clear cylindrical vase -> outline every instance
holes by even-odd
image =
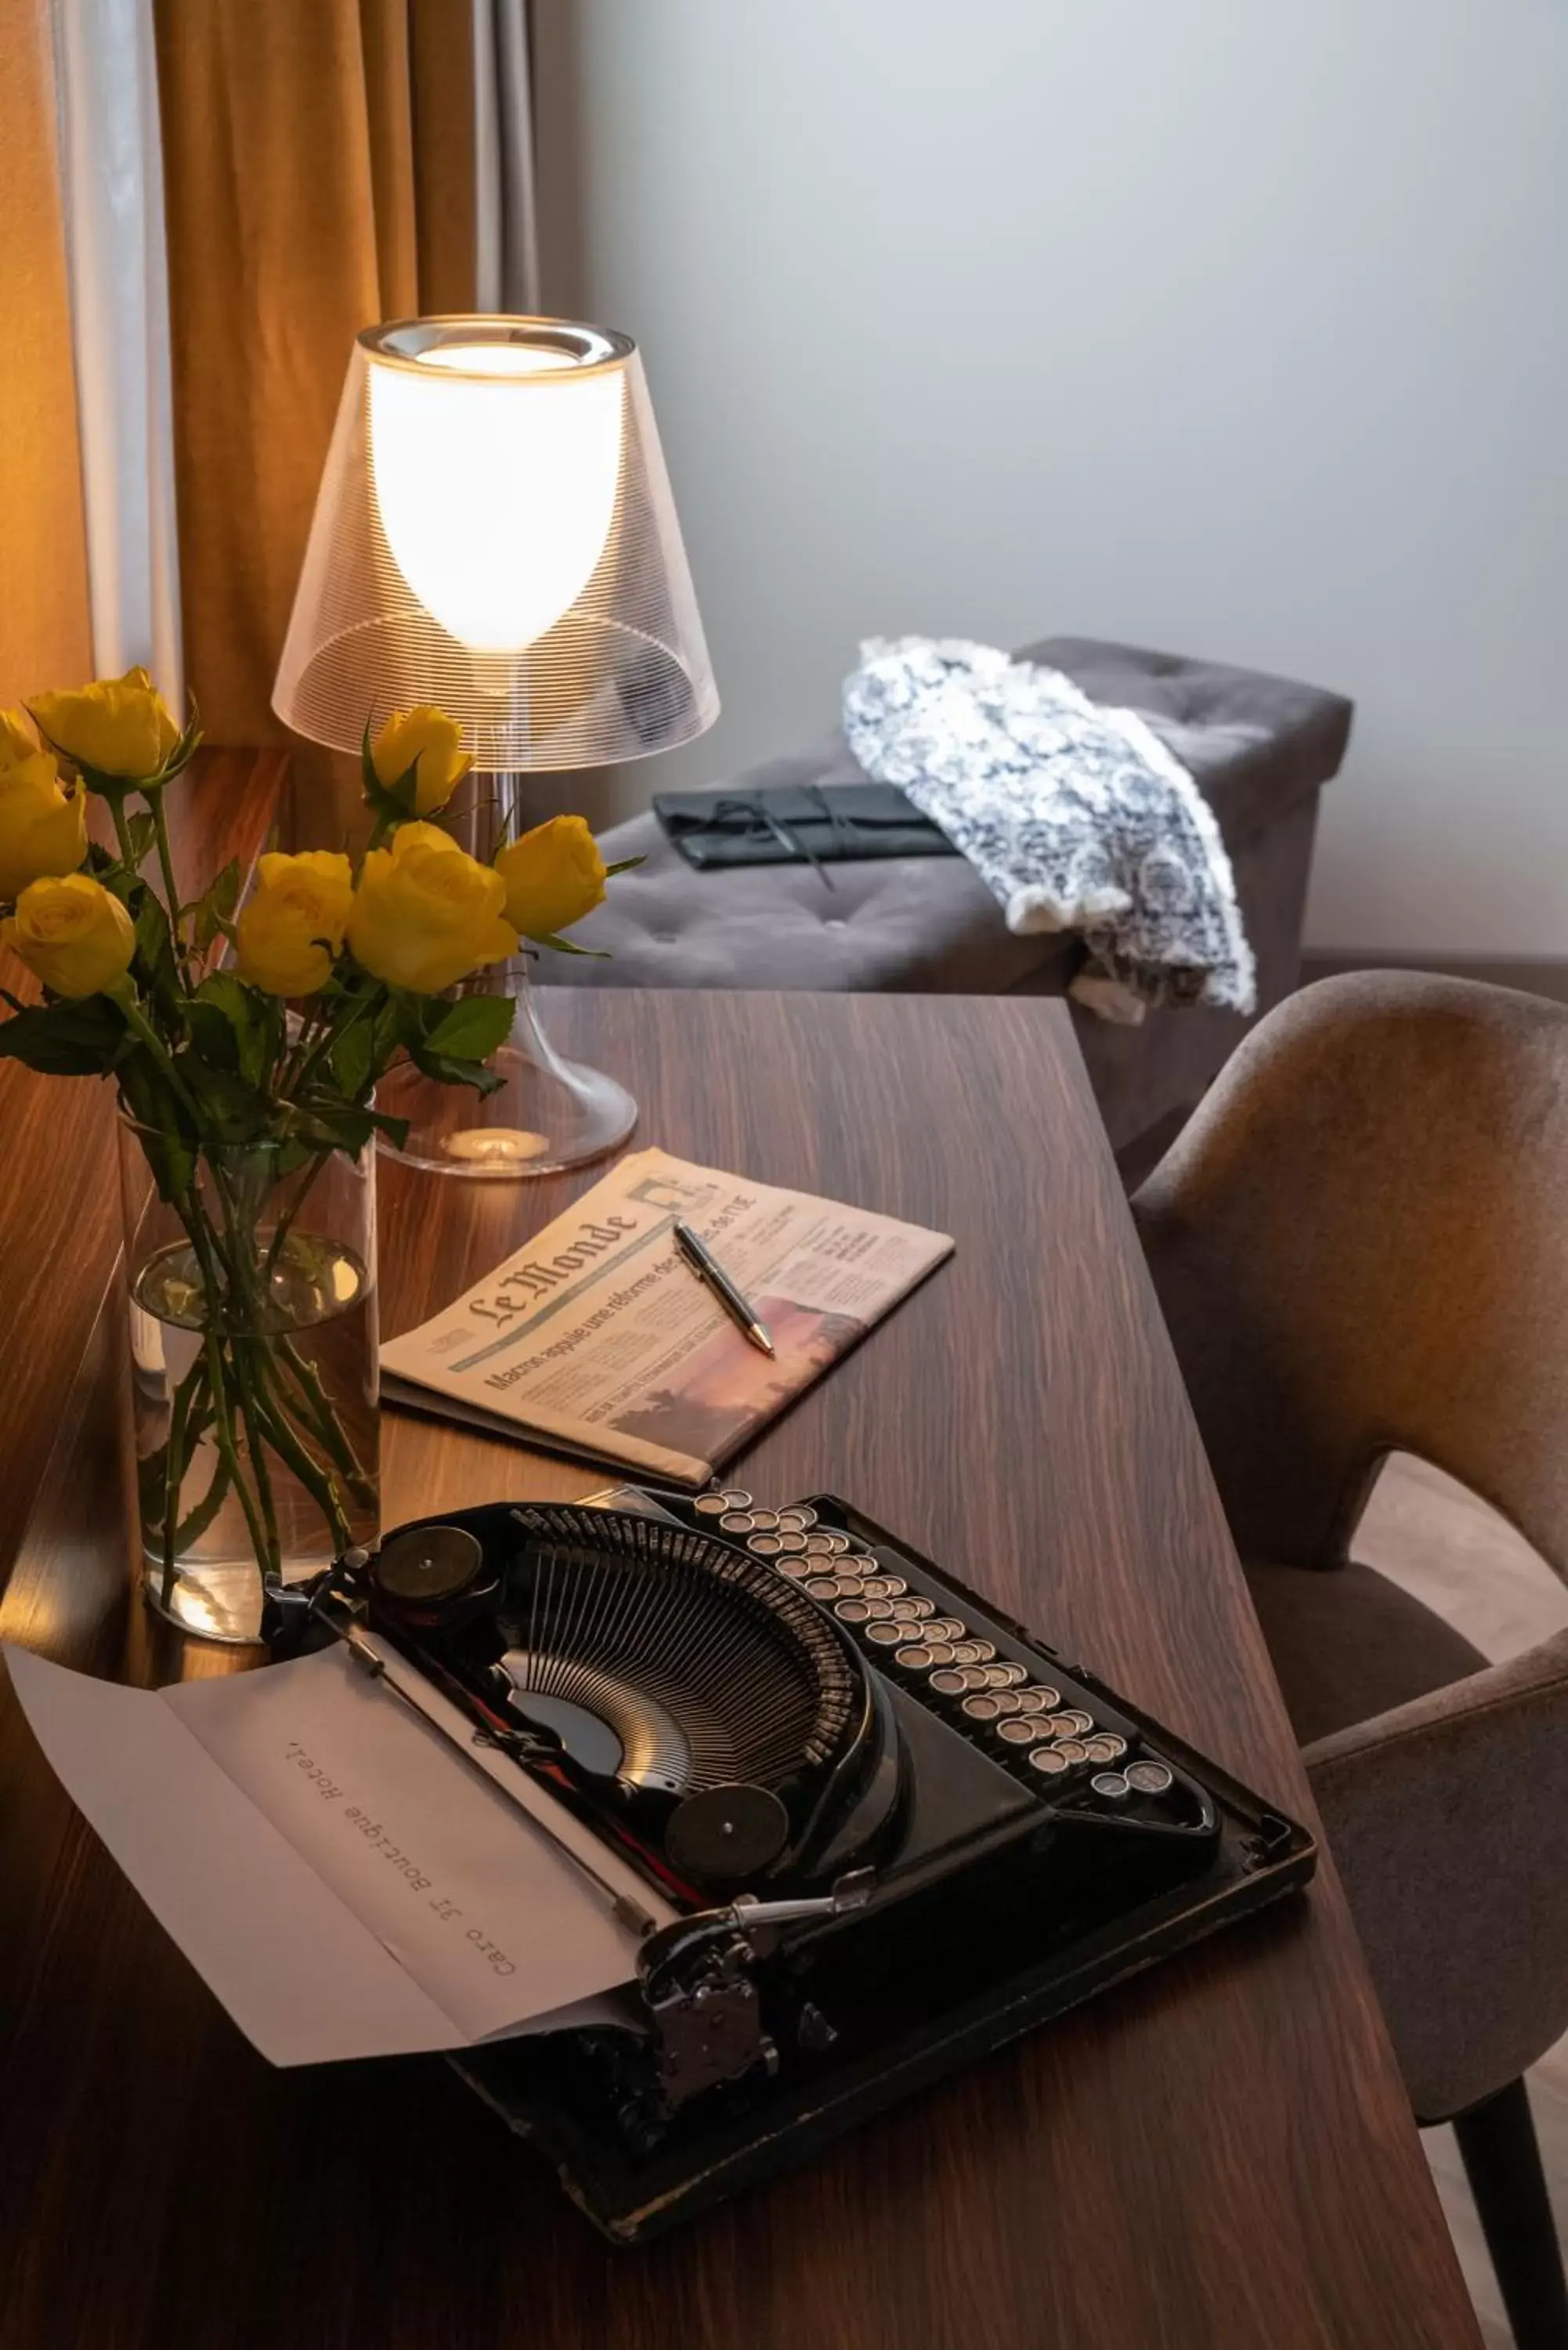
[[[264,1575],[284,1582],[303,1579],[379,1531],[378,1339],[374,1153],[309,1155],[278,1141],[205,1151],[192,1162],[171,1152],[167,1139],[122,1117],[119,1125],[144,1593],[152,1605],[185,1631],[232,1643],[259,1637]]]

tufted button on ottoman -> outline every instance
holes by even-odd
[[[809,865],[774,865],[699,872],[684,863],[650,812],[613,828],[601,842],[607,860],[640,855],[647,860],[575,934],[583,945],[608,949],[612,962],[552,958],[550,982],[583,985],[1064,994],[1083,957],[1075,938],[1059,935],[1012,936],[990,893],[961,857],[927,857],[834,864],[831,891]],[[1259,1015],[1295,987],[1319,792],[1342,764],[1352,718],[1349,701],[1310,685],[1237,668],[1089,639],[1054,638],[1024,648],[1020,657],[1059,668],[1096,701],[1138,711],[1190,773],[1213,808],[1231,858],[1245,925],[1258,960]],[[1195,1102],[1248,1024],[1219,1010],[1155,1011],[1137,1027],[1115,1027],[1073,1003],[1074,1024],[1114,1147],[1133,1161]],[[760,764],[724,791],[864,780],[840,733],[811,749]]]

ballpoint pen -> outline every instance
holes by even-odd
[[[677,1247],[695,1274],[713,1294],[748,1340],[762,1352],[773,1357],[776,1353],[767,1329],[757,1317],[749,1302],[727,1276],[696,1232],[683,1221],[676,1220],[672,1228]]]

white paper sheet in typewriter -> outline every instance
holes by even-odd
[[[598,1890],[513,1801],[406,1705],[360,1672],[341,1647],[262,1671],[145,1691],[98,1681],[9,1646],[3,1648],[16,1696],[51,1766],[122,1870],[246,2036],[277,2065],[451,2048],[568,2021],[632,1978],[637,1942]],[[659,1924],[673,1916],[628,1869],[625,1887]],[[595,1866],[620,1867],[594,1839]]]

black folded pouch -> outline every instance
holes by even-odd
[[[831,785],[789,785],[749,791],[734,788],[656,795],[652,806],[668,837],[688,863],[701,870],[767,864],[808,863],[818,868],[836,861],[958,854],[949,838],[895,786],[868,781]]]

